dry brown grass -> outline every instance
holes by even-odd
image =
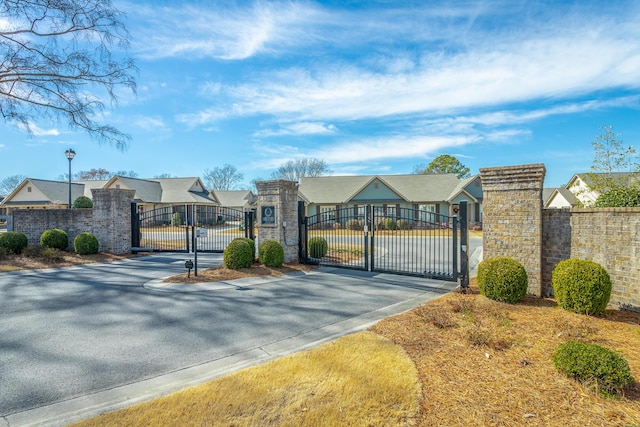
[[[344,337],[319,347],[290,356],[281,358],[162,398],[88,420],[75,426],[164,426],[168,425],[235,426],[393,426],[414,425],[419,405],[420,387],[414,364],[401,349],[388,340],[369,332]]]
[[[607,399],[591,393],[574,381],[559,374],[553,365],[552,354],[557,345],[569,339],[583,340],[600,344],[619,351],[627,359],[636,380],[640,380],[640,314],[610,310],[601,319],[562,311],[552,300],[528,299],[522,304],[510,305],[489,300],[475,293],[469,295],[451,294],[411,311],[379,322],[371,330],[390,339],[402,347],[416,363],[422,383],[423,396],[419,425],[556,426],[640,426],[640,384],[636,384],[620,399]]]

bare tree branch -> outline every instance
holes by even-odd
[[[105,105],[101,98],[108,98],[113,105],[117,102],[116,88],[124,87],[135,92],[136,84],[133,75],[137,70],[131,59],[112,52],[111,48],[126,49],[129,44],[129,35],[122,21],[123,14],[113,7],[110,0],[0,0],[0,22],[4,22],[4,27],[0,26],[0,113],[7,122],[16,123],[31,133],[31,124],[37,117],[66,121],[71,128],[83,130],[99,142],[107,142],[123,150],[131,138],[110,125],[97,123],[95,117],[104,111]]]

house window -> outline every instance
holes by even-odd
[[[374,189],[377,189],[375,190],[379,189],[379,183],[375,182],[377,183],[374,183]]]
[[[419,205],[420,219],[422,221],[431,222],[435,222],[436,207],[435,204],[426,204],[422,205]]]
[[[323,221],[335,221],[335,216],[336,212],[335,207],[331,206],[322,206],[321,205],[320,210],[321,217]]]
[[[28,188],[27,186],[27,192],[29,192],[29,194],[32,190],[33,189],[29,186]]]
[[[396,207],[394,206],[387,206],[386,211],[386,216],[390,218],[395,218],[396,216]]]

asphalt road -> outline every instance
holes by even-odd
[[[275,280],[254,279],[205,285],[163,285],[157,279],[184,271],[185,254],[167,255],[160,254],[111,264],[97,264],[58,269],[0,274],[0,425],[25,425],[35,422],[56,425],[171,391],[226,372],[295,351],[366,327],[387,316],[406,310],[449,291],[456,283],[346,270],[322,269],[310,273]],[[199,254],[199,266],[203,268],[221,263],[221,254]]]

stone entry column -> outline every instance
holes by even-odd
[[[297,207],[298,209],[298,184],[292,181],[278,180],[256,182],[258,194],[257,207],[257,226],[258,230],[257,245],[266,240],[275,240],[281,243],[284,249],[286,263],[297,263],[299,258],[298,251],[299,232]]]
[[[546,170],[543,164],[526,165],[480,169],[483,189],[483,258],[499,256],[511,257],[523,264],[528,276],[528,293],[539,297],[543,295],[542,272],[542,211],[543,205],[542,192]]]
[[[122,254],[130,252],[131,246],[131,204],[135,195],[135,190],[116,189],[107,188],[103,189],[92,189],[93,203],[93,233],[100,243],[100,251],[116,254]]]

